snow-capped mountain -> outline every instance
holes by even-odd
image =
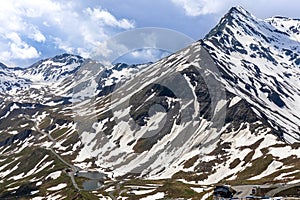
[[[15,70],[15,73],[20,76],[29,79],[33,82],[55,82],[60,80],[64,78],[68,75],[75,73],[79,68],[81,64],[86,60],[81,57],[68,54],[61,54],[63,55],[56,56],[53,58],[42,60],[39,62],[23,70],[23,69],[18,68],[18,70]]]
[[[284,140],[292,143],[300,140],[299,131],[300,95],[299,83],[300,67],[300,46],[296,36],[299,29],[299,20],[289,20],[285,18],[274,18],[265,20],[261,20],[256,18],[242,8],[238,7],[232,9],[210,33],[206,37],[203,43],[206,48],[220,68],[228,89],[242,97],[259,109],[266,116],[273,126],[278,126],[284,134]]]
[[[81,64],[83,63],[84,59],[78,56],[68,55],[69,54],[65,54],[49,59],[41,60],[41,61],[27,68],[9,68],[2,64],[0,69],[1,71],[2,77],[0,85],[0,92],[7,93],[15,93],[16,91],[28,89],[34,85],[39,85],[39,84],[43,85],[53,83],[53,84],[59,82],[63,79],[67,77],[67,76],[76,72]]]
[[[300,20],[298,19],[294,19],[278,16],[277,16],[264,20],[269,23],[284,34],[285,32],[289,37],[290,39],[296,41],[296,42],[300,42],[300,31],[299,33],[300,27]]]
[[[134,185],[143,185],[144,189],[148,187],[149,193],[135,192],[136,198],[159,194],[169,198],[173,197],[170,185],[176,181],[176,189],[190,192],[178,193],[179,197],[200,199],[212,190],[207,185],[221,183],[238,184],[285,183],[293,184],[299,182],[300,160],[300,117],[300,65],[299,20],[276,17],[263,20],[257,18],[239,6],[231,9],[205,38],[157,62],[143,65],[134,65],[118,64],[108,68],[96,61],[66,54],[44,60],[24,69],[13,69],[0,65],[2,101],[0,105],[0,189],[0,197],[7,198],[18,196],[61,198],[72,197],[75,189],[80,198],[93,198],[86,195],[94,195],[105,199],[121,197],[132,197],[128,188]],[[100,179],[105,186],[89,194],[81,193],[80,188],[89,189],[94,183],[99,184]],[[94,178],[96,171],[105,176],[106,182],[99,178]],[[205,187],[199,194],[190,188],[201,187]]]
[[[16,75],[11,71],[14,71],[8,68],[8,67],[1,63],[0,64],[0,78],[1,76],[0,83],[0,92],[6,92],[11,90],[14,88],[25,88],[25,86],[29,84],[30,81],[28,80],[16,77]]]
[[[139,65],[128,65],[119,63],[113,66],[105,67],[99,62],[89,59],[85,59],[79,56],[67,54],[63,54],[51,58],[42,60],[28,67],[22,68],[10,68],[0,63],[0,73],[1,77],[0,84],[0,93],[7,97],[10,97],[19,102],[38,102],[50,105],[55,100],[62,98],[76,101],[77,98],[89,97],[98,94],[100,95],[109,88],[114,88],[120,81],[120,84],[131,77],[140,69],[148,65],[149,64]]]

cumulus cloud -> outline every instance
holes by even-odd
[[[23,43],[20,45],[14,44],[13,42],[10,47],[11,52],[10,57],[17,59],[25,59],[38,58],[39,56],[39,54],[37,50],[33,47],[28,45],[29,44]]]
[[[74,49],[71,44],[70,44],[67,42],[62,40],[61,38],[57,37],[53,37],[54,43],[56,46],[57,47],[62,50],[66,52],[66,53],[70,53],[70,54],[74,53]]]
[[[16,32],[11,32],[13,33],[8,33],[5,37],[11,41],[8,43],[10,51],[5,51],[7,52],[5,57],[19,59],[28,59],[35,58],[39,57],[39,54],[37,50],[33,47],[24,42]]]
[[[88,8],[87,7],[86,12],[90,15],[91,19],[95,21],[101,25],[104,25],[116,27],[126,29],[134,28],[134,22],[126,19],[117,20],[112,14],[105,10],[102,10],[98,8]]]
[[[27,0],[2,0],[0,10],[0,62],[9,63],[9,64],[22,66],[22,60],[48,56],[43,52],[65,52],[82,55],[88,57],[92,54],[88,52],[100,52],[95,50],[100,42],[121,30],[127,30],[135,27],[134,21],[125,18],[119,19],[107,10],[97,7],[90,8],[83,3],[76,3],[73,1],[49,0],[41,0],[37,1]]]
[[[46,38],[40,31],[36,26],[31,26],[27,29],[29,30],[28,35],[29,38],[37,42],[45,42],[46,40]]]
[[[233,1],[223,0],[171,0],[174,4],[178,6],[183,8],[187,16],[197,16],[202,15],[218,13],[225,8],[227,4]]]

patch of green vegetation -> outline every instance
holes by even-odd
[[[66,174],[64,172],[61,176],[56,179],[48,179],[42,182],[44,183],[39,187],[39,194],[44,195],[48,194],[47,193],[47,188],[53,187],[58,185],[62,183],[66,183],[68,187],[64,188],[64,191],[69,192],[68,190],[71,190],[76,191],[72,184],[70,177]]]
[[[263,157],[257,159],[252,162],[252,166],[248,167],[243,171],[238,174],[238,178],[236,179],[242,180],[246,180],[250,178],[260,174],[267,169],[267,167],[271,164],[273,160],[273,156],[271,155],[267,155]]]
[[[95,194],[93,194],[89,191],[81,191],[80,194],[80,199],[87,200],[99,200],[99,196],[98,198]]]
[[[40,193],[43,192],[43,188],[54,186],[60,184],[58,183],[70,182],[70,178],[65,174],[63,173],[59,178],[55,180],[49,179],[45,180],[45,177],[49,174],[56,171],[63,171],[67,166],[63,163],[54,155],[49,151],[45,149],[36,147],[28,147],[19,153],[14,155],[18,159],[8,166],[7,166],[5,170],[13,169],[12,168],[19,163],[18,168],[8,175],[10,177],[15,176],[21,174],[25,175],[31,170],[47,155],[50,155],[43,161],[46,162],[53,161],[53,163],[41,171],[20,179],[18,180],[5,180],[4,183],[0,184],[0,195],[4,193],[7,188],[11,188],[19,186],[26,186],[30,183],[32,179],[42,180],[44,184],[39,187]],[[7,159],[7,162],[11,160],[12,159]],[[37,170],[41,167],[37,166]],[[46,189],[45,189],[44,194],[46,194]],[[70,187],[74,187],[71,184]]]
[[[126,185],[135,185],[146,186],[148,184],[162,184],[166,181],[164,180],[152,180],[136,179],[129,179],[131,180],[126,180]]]
[[[62,146],[68,147],[66,146],[72,146],[78,142],[79,140],[78,134],[79,133],[75,132],[71,134],[66,141],[62,143]]]
[[[278,180],[276,181],[273,180],[280,175],[282,173],[287,172],[291,169],[283,170],[281,170],[271,174],[261,179],[255,180],[247,180],[250,178],[260,174],[267,169],[267,167],[271,164],[273,160],[273,156],[271,155],[264,155],[266,156],[257,159],[253,161],[251,166],[242,171],[237,174],[237,178],[234,180],[225,180],[221,182],[233,185],[248,185],[255,184],[259,185],[269,183],[276,183],[283,182]]]
[[[9,177],[18,175],[24,172],[28,172],[36,166],[48,153],[49,156],[49,152],[46,152],[48,151],[44,149],[27,147],[24,150],[17,154],[14,154],[15,159],[16,157],[19,158],[2,170],[5,171],[11,169],[17,165],[19,162],[18,168],[8,175],[11,176]]]
[[[212,195],[208,197],[207,200],[214,200],[213,195]]]
[[[298,167],[299,170],[300,168],[300,159],[295,155],[291,155],[293,156],[290,156],[286,158],[279,160],[285,164],[283,165],[289,166],[293,166]]]
[[[129,200],[138,200],[144,197],[155,194],[162,191],[165,195],[164,199],[174,199],[178,198],[198,200],[202,198],[207,193],[211,192],[211,190],[200,193],[195,192],[191,187],[199,187],[199,185],[189,184],[185,183],[172,179],[155,180],[135,179],[128,179],[130,180],[125,180],[122,184],[118,184],[118,182],[114,182],[108,183],[106,187],[98,191],[100,193],[105,196],[110,196],[105,190],[109,187],[113,186],[118,189],[112,192],[113,196],[118,197],[120,196],[125,197]],[[142,186],[149,186],[149,184],[153,185],[157,185],[157,190],[141,195],[136,195],[130,191],[133,190],[140,190],[138,189],[144,190]]]
[[[37,186],[33,183],[29,183],[31,182],[24,184],[23,184],[18,187],[18,188],[13,191],[5,191],[0,194],[0,199],[16,199],[17,196],[18,198],[19,199],[26,199],[29,195],[30,197],[31,191],[35,191],[37,190]]]
[[[190,188],[190,187],[183,183],[175,181],[169,181],[165,183],[163,183],[165,184],[157,189],[158,192],[163,192],[165,193],[167,197],[172,198],[194,198],[198,196],[199,194]]]
[[[45,117],[39,125],[39,128],[42,130],[48,127],[49,125],[50,127],[51,119],[52,118],[46,117]]]
[[[208,175],[203,173],[198,175],[199,174],[197,174],[193,172],[188,172],[180,171],[178,172],[172,176],[172,179],[183,179],[189,181],[202,181],[208,178]]]
[[[63,129],[58,129],[52,132],[51,135],[54,139],[58,139],[60,137],[68,131],[68,128],[61,128]]]

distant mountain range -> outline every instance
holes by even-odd
[[[181,50],[156,62],[138,65],[129,65],[120,63],[110,67],[104,66],[100,62],[74,55],[64,54],[40,61],[27,68],[10,68],[0,63],[0,199],[22,198],[51,199],[63,199],[72,196],[76,199],[87,199],[127,197],[132,200],[154,195],[167,198],[181,197],[185,199],[193,198],[197,199],[211,195],[211,185],[220,184],[240,185],[247,184],[283,183],[292,184],[300,183],[300,66],[300,20],[281,17],[275,17],[263,20],[257,18],[240,7],[233,7],[204,38]],[[96,173],[101,174],[101,178],[94,178],[83,173]],[[179,191],[191,191],[174,193],[168,184],[172,184]],[[204,188],[200,193],[195,187]],[[133,185],[143,188],[134,190]],[[149,190],[143,193],[134,191]],[[100,188],[94,187],[96,182]],[[93,192],[85,191],[93,188]]]

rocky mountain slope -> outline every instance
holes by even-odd
[[[118,64],[108,68],[95,61],[77,56],[65,54],[41,61],[25,69],[0,66],[1,81],[0,86],[1,97],[0,112],[0,198],[21,197],[30,198],[46,196],[50,199],[61,199],[78,194],[74,198],[92,199],[101,197],[105,199],[120,196],[133,198],[141,198],[150,195],[169,198],[178,197],[198,199],[211,191],[210,184],[224,183],[236,185],[241,184],[283,183],[295,184],[300,182],[300,130],[299,126],[300,122],[300,65],[299,20],[276,17],[264,20],[258,19],[240,7],[234,7],[221,20],[219,24],[202,40],[153,64],[135,65]],[[190,191],[174,193],[170,184],[179,190]],[[139,185],[142,189],[133,189],[133,185]],[[95,178],[95,173],[101,174],[101,178]],[[92,193],[88,189],[97,190]]]

